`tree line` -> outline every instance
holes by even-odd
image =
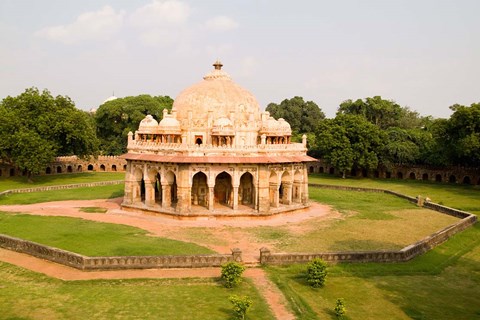
[[[377,96],[363,99],[347,100],[341,103],[334,118],[328,119],[317,104],[299,97],[284,100],[278,104],[270,103],[266,109],[275,118],[283,118],[290,123],[292,130],[292,140],[300,142],[303,134],[307,135],[310,156],[323,159],[344,173],[354,169],[376,169],[379,165],[390,166],[399,164],[408,165],[419,164],[433,166],[480,166],[480,103],[475,103],[470,106],[454,105],[450,107],[453,112],[449,119],[435,119],[430,116],[422,116],[417,112],[391,101]],[[137,130],[140,122],[148,113],[158,121],[162,120],[163,109],[171,110],[174,101],[168,96],[141,95],[115,99],[102,104],[94,114],[77,109],[69,97],[59,95],[55,97],[47,90],[40,91],[36,88],[30,88],[16,97],[6,97],[0,103],[0,161],[17,167],[29,177],[39,173],[58,156],[76,155],[82,158],[99,155],[119,155],[126,152],[128,132]]]
[[[324,114],[314,102],[302,100],[301,96],[283,100],[280,104],[270,103],[266,109],[274,117],[284,119],[292,125],[293,137],[298,138],[305,133],[309,139],[309,154],[314,157],[323,159],[344,174],[354,169],[375,169],[380,165],[388,167],[395,165],[424,165],[440,167],[453,166],[480,167],[480,102],[466,106],[455,104],[449,108],[454,112],[448,119],[435,119],[431,116],[423,116],[407,107],[403,107],[391,100],[386,100],[378,96],[354,100],[347,100],[341,103],[334,118],[326,119]]]

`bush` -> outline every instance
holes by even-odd
[[[342,319],[346,312],[346,310],[344,300],[343,298],[338,298],[336,301],[336,305],[334,309],[336,317],[339,319]]]
[[[250,307],[251,307],[252,303],[251,299],[247,296],[245,296],[241,297],[236,295],[233,295],[229,297],[230,302],[233,304],[233,310],[235,314],[235,318],[240,320],[244,320],[247,312]]]
[[[221,275],[221,279],[223,280],[225,287],[230,288],[240,283],[242,279],[241,278],[242,273],[244,272],[245,268],[244,266],[236,262],[229,262],[227,263],[222,265]]]
[[[307,281],[312,287],[316,288],[324,286],[327,274],[327,266],[325,262],[321,259],[317,258],[309,262],[307,266]]]

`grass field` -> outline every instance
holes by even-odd
[[[134,227],[105,223],[94,222],[76,218],[35,216],[31,215],[0,213],[0,233],[32,241],[89,256],[115,256],[138,255],[174,255],[203,254],[214,253],[209,249],[196,244],[169,239],[149,236],[146,231]]]
[[[434,202],[480,215],[480,187],[478,186],[455,184],[438,183],[432,182],[412,180],[384,179],[351,178],[343,179],[327,174],[311,174],[309,177],[309,183],[313,183],[337,185],[342,185],[362,187],[386,189],[399,192],[414,197],[418,195],[427,196]]]
[[[250,296],[254,302],[248,313],[248,319],[270,320],[274,318],[265,302],[250,281],[244,281],[238,288],[226,289],[215,279],[201,279],[197,278],[179,279],[100,280],[84,281],[63,281],[54,279],[20,268],[0,262],[0,319],[37,319],[41,320],[72,319],[135,319],[142,320],[147,319],[224,320],[233,318],[232,306],[227,297],[233,294]]]
[[[25,176],[12,177],[6,178],[4,177],[0,178],[0,192],[2,191],[14,189],[27,188],[44,186],[59,185],[105,181],[122,180],[126,177],[124,172],[87,172],[83,173],[50,175],[35,176],[32,183],[28,182]]]
[[[345,298],[348,319],[476,319],[480,319],[480,226],[476,226],[456,235],[452,239],[431,251],[407,263],[387,264],[366,263],[362,264],[346,263],[330,266],[325,288],[311,289],[307,284],[305,278],[306,265],[293,265],[286,267],[266,267],[267,271],[272,279],[285,294],[298,319],[335,319],[333,311],[336,298]]]

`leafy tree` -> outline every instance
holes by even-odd
[[[245,269],[246,268],[242,265],[236,262],[229,262],[227,263],[222,265],[221,275],[221,279],[223,280],[225,287],[230,288],[234,286],[239,284],[242,280],[241,276]]]
[[[241,296],[233,295],[229,297],[230,302],[233,304],[233,310],[235,314],[235,318],[240,320],[244,320],[246,318],[246,314],[248,310],[251,306],[252,304],[252,300],[247,296]]]
[[[337,114],[344,114],[357,115],[361,116],[382,129],[386,129],[390,127],[399,127],[404,129],[408,129],[421,127],[423,120],[417,112],[411,110],[407,107],[402,107],[393,101],[383,99],[379,96],[365,98],[364,100],[360,99],[353,101],[351,100],[347,100],[340,104]]]
[[[153,96],[143,95],[120,98],[106,102],[99,107],[95,114],[95,119],[97,127],[97,134],[101,142],[100,148],[104,154],[113,155],[121,154],[126,152],[127,140],[128,131],[136,131],[141,120],[149,113],[158,121],[162,119],[163,109],[171,109],[174,101],[168,96]]]
[[[72,100],[68,97],[61,96],[53,97],[47,89],[41,92],[36,88],[29,88],[23,93],[16,97],[5,97],[0,104],[0,157],[2,161],[15,165],[26,173],[30,181],[33,174],[37,174],[44,169],[47,164],[54,160],[54,156],[67,155],[76,155],[80,157],[95,155],[98,151],[98,142],[93,124],[86,112],[76,109]]]
[[[295,141],[301,141],[301,137],[304,133],[309,135],[308,140],[309,146],[315,148],[315,137],[314,133],[317,126],[325,117],[325,115],[316,103],[309,101],[305,102],[302,97],[296,96],[292,98],[283,100],[280,104],[270,103],[265,110],[271,113],[269,114],[276,119],[283,118],[289,123],[292,129],[292,139]]]
[[[329,163],[342,172],[344,178],[347,171],[349,171],[353,168],[364,169],[372,169],[377,167],[379,162],[378,155],[383,145],[384,133],[376,126],[372,124],[361,116],[339,114],[333,119],[329,119],[324,121],[318,126],[316,135],[319,142],[318,150],[321,156]]]
[[[327,275],[327,265],[322,259],[318,258],[311,260],[307,265],[307,281],[313,288],[323,287],[325,283]]]
[[[386,130],[386,142],[384,146],[383,145],[382,160],[383,164],[414,164],[418,159],[420,154],[420,150],[419,146],[415,143],[414,138],[411,133],[407,130],[396,127],[391,127]]]

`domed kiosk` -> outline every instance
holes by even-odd
[[[169,214],[181,217],[216,216],[261,216],[300,209],[308,206],[308,187],[306,163],[316,160],[306,155],[306,138],[300,143],[291,143],[291,126],[283,119],[276,120],[266,112],[261,112],[258,103],[253,95],[235,83],[222,68],[222,64],[218,61],[213,65],[214,69],[199,82],[181,92],[175,100],[171,113],[164,109],[163,119],[159,123],[149,114],[142,120],[137,131],[128,135],[128,153],[122,156],[127,162],[123,208],[148,212]]]

